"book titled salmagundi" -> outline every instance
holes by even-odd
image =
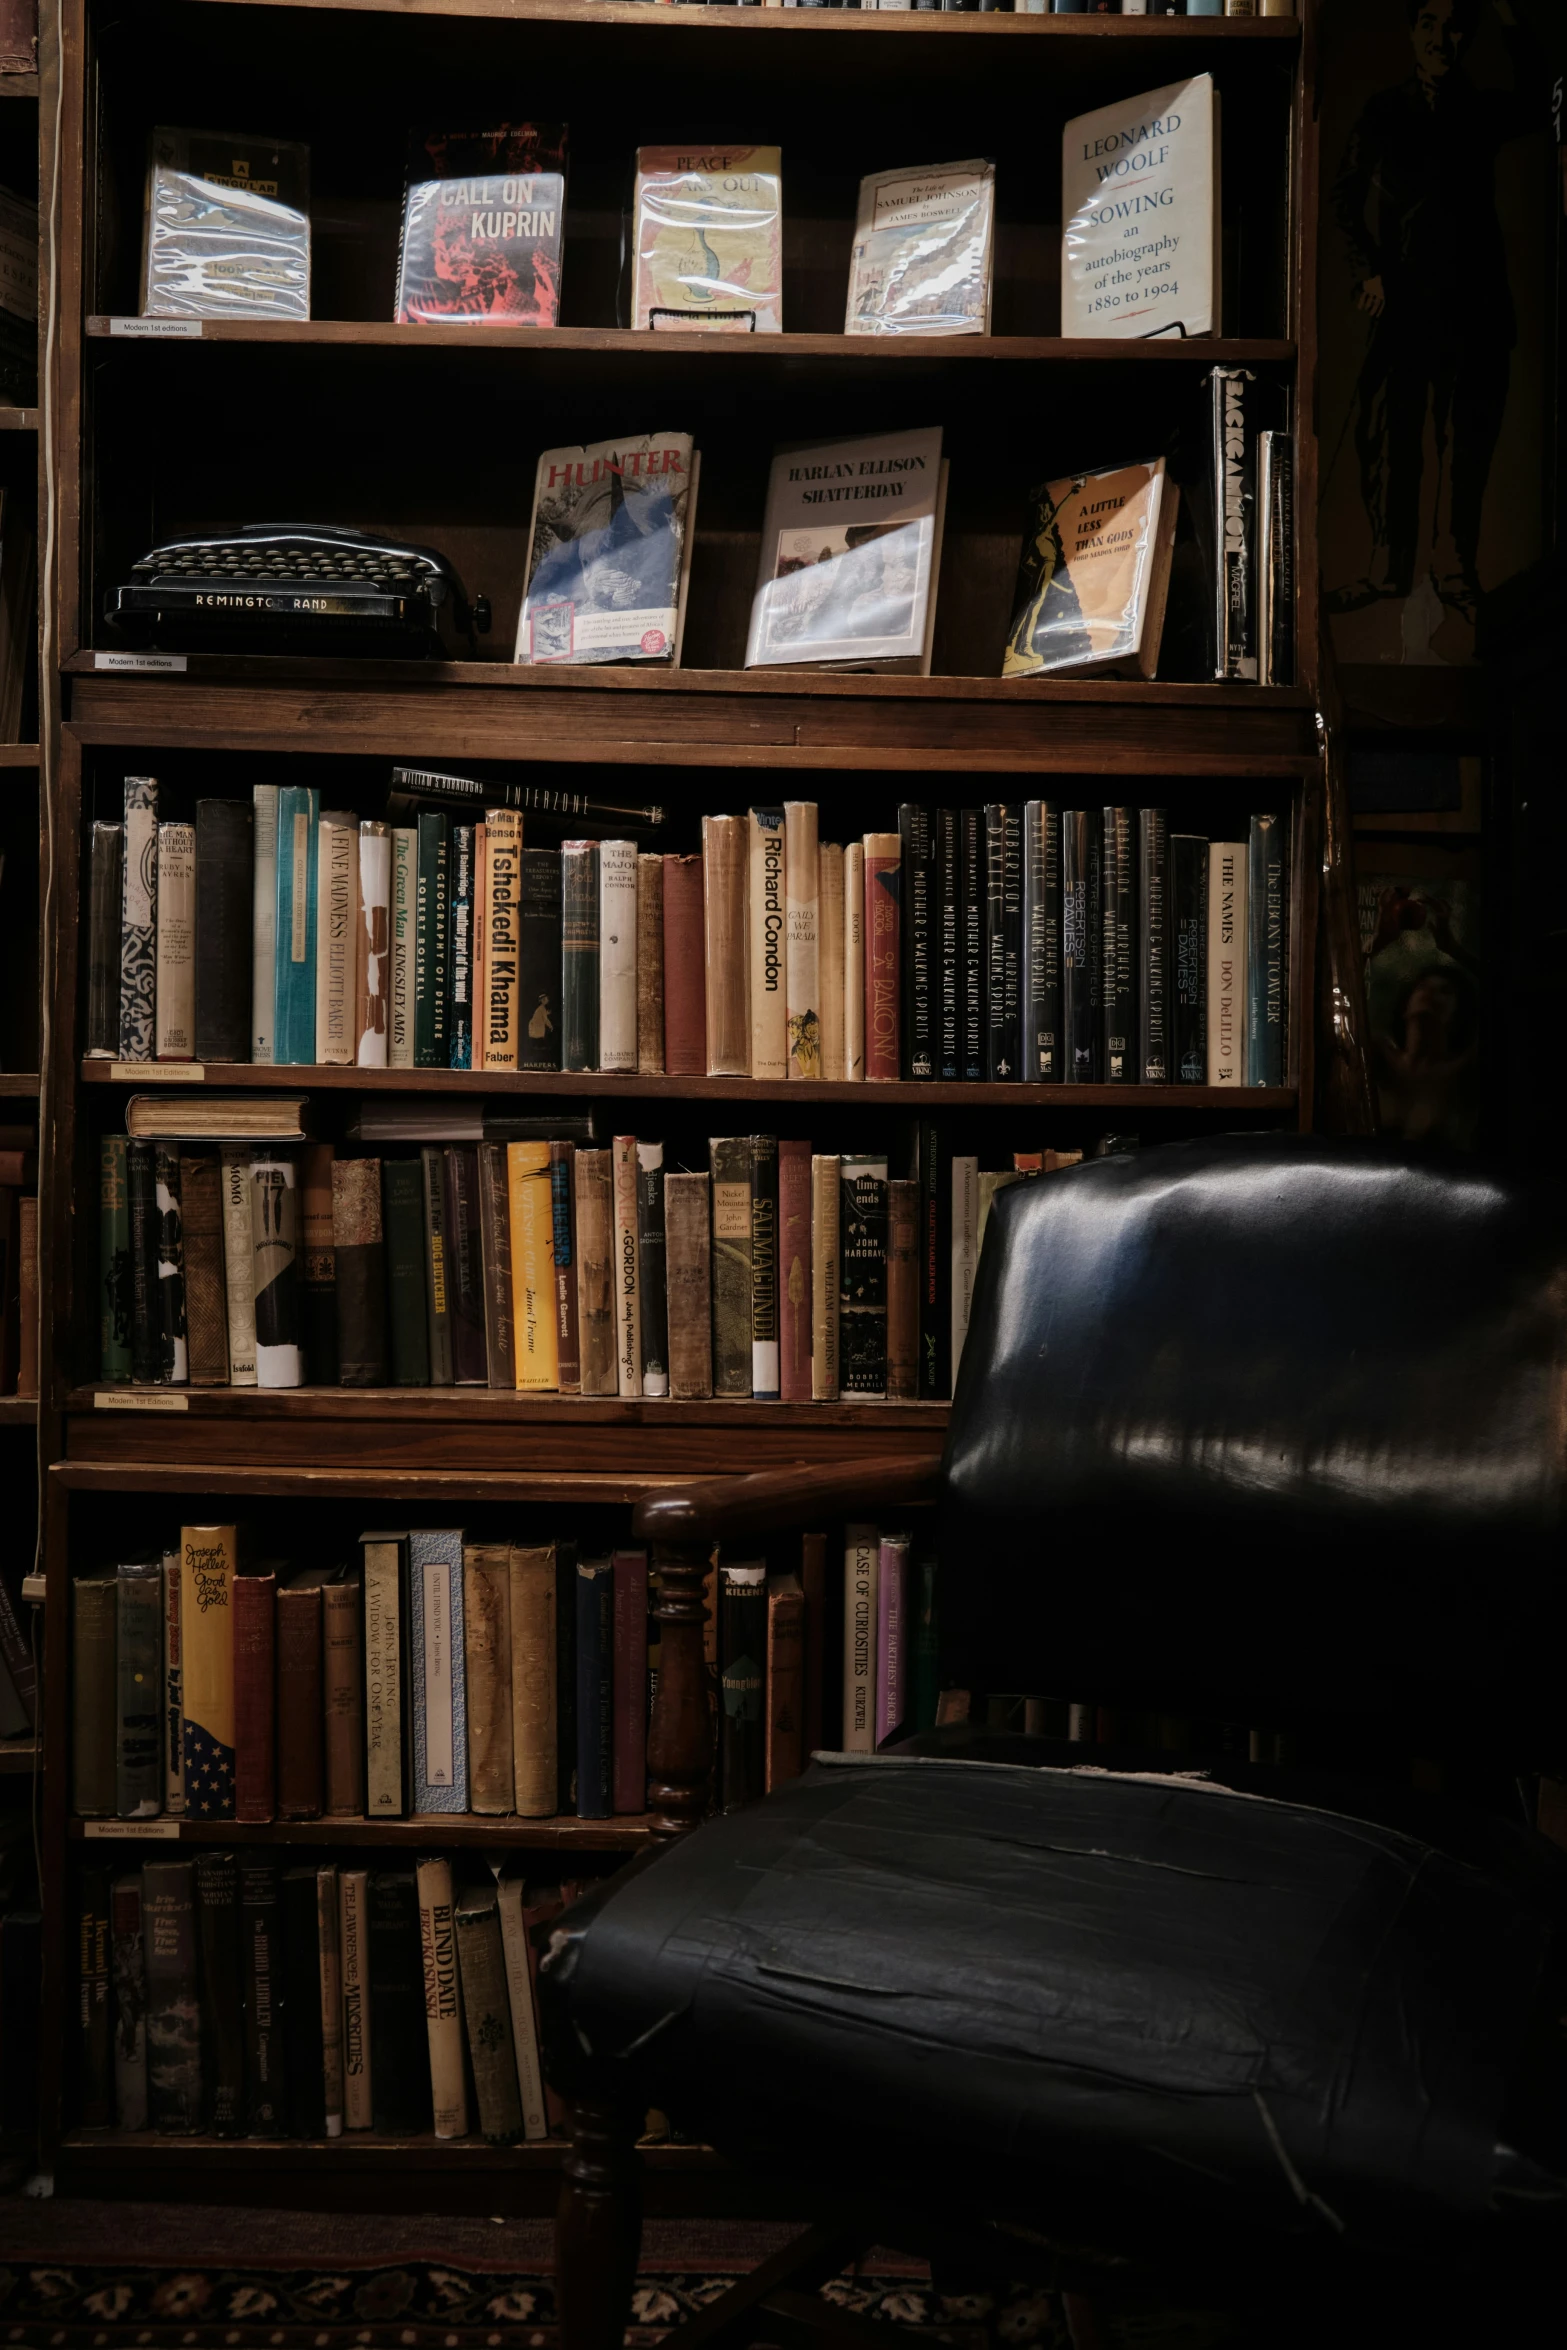
[[[745,665],[846,666],[928,672],[947,473],[940,428],[801,445],[779,451],[773,460]]]
[[[849,334],[989,333],[993,267],[994,163],[983,159],[876,173],[861,180],[844,331]]]
[[[1220,104],[1211,76],[1205,73],[1069,120],[1063,130],[1063,192],[1062,335],[1139,339],[1168,334],[1202,336],[1217,332],[1220,279]]]
[[[633,328],[646,331],[782,332],[782,233],[780,151],[777,147],[721,146],[705,147],[644,147],[637,151],[634,210]]]
[[[1042,484],[1033,494],[1020,565],[1013,620],[1002,667],[1005,678],[1035,676],[1061,670],[1154,675],[1163,626],[1178,494],[1161,458]]]
[[[565,126],[523,123],[488,130],[415,134],[410,140],[398,268],[396,323],[488,323],[553,327],[559,320],[567,132]]]
[[[528,580],[519,619],[514,659],[519,665],[645,662],[677,665],[699,464],[690,434],[656,432],[620,440],[548,450],[539,457],[529,541]]]

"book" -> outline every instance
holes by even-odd
[[[704,986],[707,1074],[711,1076],[746,1076],[750,1074],[751,1028],[749,1002],[747,944],[747,819],[704,815],[702,822],[702,871],[704,895]]]
[[[324,2129],[328,2139],[342,2135],[344,2094],[339,1870],[328,1864],[316,1870],[316,1921],[323,2080]]]
[[[79,2004],[78,2100],[82,2124],[89,2128],[105,2128],[114,2121],[110,1879],[107,1869],[82,1869],[75,1888],[78,1992]]]
[[[205,798],[196,803],[195,844],[195,1007],[193,1052],[199,1062],[242,1062],[251,1058],[251,1028],[253,948],[249,930],[253,893],[254,825],[252,804],[243,799]]]
[[[252,1158],[250,1171],[254,1262],[253,1283],[257,1378],[259,1388],[295,1388],[303,1383],[303,1349],[297,1273],[296,1216],[296,1171],[291,1158]]]
[[[387,1157],[382,1164],[383,1226],[387,1267],[387,1300],[392,1381],[397,1386],[427,1386],[431,1379],[426,1297],[423,1172],[420,1159]]]
[[[312,1385],[338,1384],[336,1279],[333,1209],[333,1145],[309,1142],[298,1155],[297,1207],[300,1243],[297,1261],[298,1302],[305,1376]]]
[[[816,1154],[811,1159],[811,1389],[813,1401],[837,1401],[839,1392],[839,1346],[842,1273],[840,1259],[842,1162],[836,1154]]]
[[[355,1063],[363,1068],[388,1066],[390,1036],[392,882],[393,836],[391,825],[379,820],[365,820],[359,826],[356,948],[354,990]]]
[[[155,1057],[157,950],[158,823],[158,784],[153,777],[124,778],[121,889],[118,1059],[122,1061],[152,1061]]]
[[[562,848],[562,934],[561,1065],[567,1072],[597,1070],[600,1033],[599,992],[599,851],[597,842],[567,841]]]
[[[647,1552],[639,1548],[622,1548],[612,1554],[613,1612],[613,1682],[612,1799],[617,1814],[642,1814],[646,1809],[647,1778],[649,1593]]]
[[[462,2001],[480,2132],[490,2144],[513,2145],[525,2134],[496,1885],[492,1883],[465,1891],[455,1910],[455,1932],[462,1987]]]
[[[935,1025],[937,1009],[932,987],[932,887],[934,879],[934,838],[930,809],[918,803],[903,803],[897,812],[900,847],[900,1076],[912,1081],[935,1076]]]
[[[394,1068],[414,1067],[414,953],[417,916],[417,831],[412,827],[393,828],[391,857],[388,1065]]]
[[[478,1814],[504,1814],[512,1810],[514,1777],[512,1727],[510,1589],[510,1550],[505,1543],[466,1544],[462,1558],[469,1793],[469,1809]]]
[[[809,1402],[812,1391],[812,1246],[811,1149],[808,1141],[784,1139],[777,1143],[777,1302],[779,1345],[778,1394],[784,1402]]]
[[[336,1349],[339,1382],[346,1387],[378,1387],[387,1383],[389,1369],[386,1315],[386,1258],[382,1212],[382,1168],[379,1159],[334,1159],[331,1167]]]
[[[146,2017],[147,1997],[140,1870],[114,1877],[110,1889],[110,1965],[112,1992],[114,2118],[121,2131],[146,2131],[148,2124]]]
[[[979,1252],[979,1169],[976,1155],[953,1153],[950,1163],[950,1349],[952,1389],[955,1394],[963,1349],[968,1331]]]
[[[548,1143],[511,1143],[507,1150],[512,1263],[514,1352],[518,1390],[542,1392],[557,1390],[558,1378],[555,1286],[552,1241],[554,1221]]]
[[[913,1730],[917,1734],[936,1726],[940,1689],[940,1658],[937,1611],[938,1561],[928,1553],[915,1562],[910,1577],[909,1608],[910,1692]]]
[[[237,2137],[244,2131],[246,2119],[244,2056],[245,2034],[241,1994],[241,1932],[238,1867],[233,1850],[200,1851],[194,1861],[196,1929],[201,1995],[201,2022],[208,2129],[217,2137]]]
[[[576,1540],[566,1535],[555,1542],[555,1659],[557,1810],[575,1811],[577,1796],[577,1771],[579,1756],[577,1711],[578,1683],[577,1631],[578,1627],[578,1548]]]
[[[516,1875],[502,1875],[497,1882],[496,1892],[523,2136],[533,2142],[549,2135],[539,2048],[539,2036],[523,1911],[524,1883]]]
[[[319,792],[306,786],[281,786],[277,806],[273,1028],[273,1060],[279,1064],[314,1064],[316,1057],[316,988]]]
[[[564,125],[519,123],[486,130],[418,133],[410,137],[399,244],[395,317],[398,324],[490,324],[549,328],[558,325],[565,207],[566,129]]]
[[[711,1305],[710,1178],[707,1173],[668,1172],[664,1177],[664,1201],[670,1396],[680,1401],[707,1398],[713,1393],[713,1358]]]
[[[445,1858],[432,1857],[419,1860],[417,1878],[425,2011],[432,2093],[434,2135],[439,2139],[466,2136],[469,2122],[464,2065],[464,2030],[460,1977],[456,1946],[455,1907],[451,1866]]]
[[[485,806],[483,855],[479,880],[485,939],[481,1041],[476,1063],[486,1071],[508,1072],[519,1067],[522,1044],[519,1020],[523,858],[522,819],[513,808]],[[557,951],[554,990],[555,1007],[554,1059],[539,1066],[560,1067],[559,976]],[[546,1028],[540,1043],[550,1042]]]
[[[107,1382],[126,1382],[132,1375],[132,1311],[131,1240],[126,1137],[104,1135],[99,1144],[99,1243],[100,1377]]]
[[[1181,487],[1185,520],[1176,554],[1176,586],[1172,592],[1171,673],[1232,681],[1255,681],[1259,675],[1256,482],[1259,431],[1265,419],[1277,413],[1280,394],[1245,367],[1223,366],[1208,371],[1187,411],[1178,417],[1172,459]]]
[[[90,835],[87,934],[88,978],[85,1057],[115,1060],[120,1055],[120,990],[123,822],[93,822]]]
[[[361,1632],[362,1592],[359,1575],[348,1569],[341,1579],[323,1582],[321,1597],[322,1668],[321,1673],[324,1737],[323,1814],[328,1817],[354,1817],[365,1813],[365,1722]]]
[[[1288,904],[1289,861],[1287,820],[1277,813],[1253,814],[1250,820],[1248,851],[1249,949],[1247,967],[1247,1032],[1246,1083],[1279,1086],[1285,1083],[1288,974]]]
[[[813,802],[785,802],[785,982],[787,1075],[814,1080],[821,1077],[820,969],[818,928],[820,872],[817,805]]]
[[[712,1270],[711,1305],[713,1340],[714,1394],[721,1397],[749,1397],[752,1392],[752,1259],[753,1233],[751,1145],[748,1137],[712,1139],[709,1144],[712,1209]]]
[[[614,1777],[613,1605],[614,1593],[612,1560],[579,1561],[576,1569],[575,1642],[576,1812],[580,1818],[612,1817]]]
[[[231,1598],[234,1689],[234,1819],[246,1823],[271,1822],[277,1807],[276,1732],[284,1695],[279,1686],[277,1668],[277,1580],[274,1572],[236,1574]]]
[[[984,964],[986,992],[985,1073],[991,1081],[1018,1077],[1021,1052],[1022,873],[1020,812],[1017,807],[991,803],[984,810],[985,838]]]
[[[925,1119],[917,1129],[916,1277],[918,1326],[918,1394],[922,1400],[948,1400],[952,1391],[951,1322],[950,1300],[952,1188],[950,1143],[943,1127]]]
[[[309,319],[310,309],[309,148],[297,142],[160,126],[151,130],[142,243],[141,315],[145,317]]]
[[[1256,444],[1255,559],[1259,680],[1263,685],[1284,685],[1293,682],[1295,672],[1294,443],[1289,434],[1276,429],[1259,430]]]
[[[915,1401],[919,1393],[920,1339],[919,1284],[919,1187],[916,1180],[891,1180],[887,1187],[887,1312],[886,1393],[889,1400]]]
[[[578,1335],[580,1356],[580,1391],[585,1397],[618,1393],[614,1264],[613,1176],[610,1151],[577,1149],[573,1172],[576,1229]]]
[[[1070,337],[1206,336],[1220,331],[1221,231],[1219,97],[1211,75],[1204,73],[1068,119],[1063,127],[1061,334]]]
[[[796,445],[778,450],[772,463],[746,653],[746,667],[786,665],[928,672],[945,479],[941,430],[934,428]]]
[[[1103,928],[1102,845],[1099,818],[1094,810],[1070,809],[1063,811],[1061,870],[1062,910],[1062,990],[1066,1080],[1075,1083],[1094,1083],[1100,1080]]]
[[[310,1569],[290,1577],[277,1592],[276,1625],[278,1765],[277,1806],[280,1819],[316,1819],[324,1808],[324,1741],[321,1583]]]
[[[899,1003],[901,844],[897,833],[867,833],[863,840],[864,872],[863,964],[864,974],[864,1078],[873,1082],[896,1082],[901,1074]]]
[[[162,1720],[160,1700],[162,1657],[162,1575],[158,1561],[122,1563],[116,1570],[114,1634],[116,1681],[115,1736],[115,1809],[122,1820],[156,1816],[163,1807]]]
[[[956,1081],[962,1076],[965,1038],[963,909],[962,905],[960,812],[950,808],[936,809],[933,822],[934,900],[932,908],[935,1004],[933,1010],[935,1074],[946,1082]]]
[[[1216,1086],[1240,1086],[1246,1079],[1247,1009],[1247,843],[1213,842],[1208,845],[1206,972],[1206,1028],[1207,1081]]]
[[[448,1259],[448,1199],[446,1181],[446,1152],[432,1144],[421,1149],[421,1193],[423,1216],[423,1270],[430,1385],[447,1387],[454,1383],[452,1324],[453,1318]]]
[[[282,2024],[283,1963],[278,1865],[267,1855],[244,1851],[239,1858],[240,1935],[242,1956],[241,1983],[244,2022],[245,2126],[248,2136],[286,2135],[289,2122]]]
[[[1207,1081],[1207,1001],[1206,997],[1208,842],[1200,837],[1175,833],[1169,840],[1170,867],[1173,1077],[1177,1082],[1202,1084]]]
[[[483,1278],[484,1322],[488,1384],[494,1389],[513,1390],[516,1385],[507,1145],[484,1142],[478,1152],[480,1242]]]
[[[662,1074],[664,1070],[664,985],[663,981],[664,859],[660,854],[641,851],[637,860],[636,930],[637,934],[637,1070],[639,1074]]]
[[[1136,996],[1137,960],[1137,891],[1135,810],[1129,807],[1107,807],[1102,810],[1101,925],[1101,1023],[1099,1064],[1103,1083],[1135,1083],[1138,1028]]]
[[[562,859],[557,849],[529,847],[521,851],[515,925],[515,981],[504,966],[501,980],[512,991],[516,1068],[551,1073],[562,1067]]]
[[[845,1753],[872,1753],[876,1744],[877,1699],[876,1678],[878,1627],[879,1540],[875,1527],[853,1523],[845,1528],[842,1745]]]
[[[408,1808],[409,1781],[404,1756],[410,1725],[407,1697],[409,1538],[405,1533],[368,1532],[360,1537],[363,1571],[365,1776],[365,1812],[369,1819],[402,1817]]]
[[[168,1384],[185,1385],[189,1375],[183,1244],[183,1226],[179,1155],[174,1149],[160,1146],[154,1152],[154,1237],[161,1380]]]
[[[552,1265],[558,1387],[562,1393],[581,1393],[581,1360],[575,1230],[575,1147],[570,1141],[552,1141],[549,1145]]]
[[[163,1724],[162,1749],[165,1780],[164,1811],[173,1817],[185,1813],[182,1598],[183,1570],[180,1550],[166,1548],[160,1561],[163,1587],[163,1621],[161,1698]]]
[[[1163,809],[1145,808],[1138,811],[1138,994],[1139,1016],[1138,1083],[1159,1084],[1169,1082],[1171,1074],[1170,1042],[1169,851],[1167,815]]]
[[[663,914],[663,1068],[669,1075],[701,1075],[707,1071],[705,968],[704,862],[701,854],[690,856],[666,855],[662,860]]]
[[[884,1153],[845,1153],[841,1154],[839,1260],[840,1265],[839,1384],[842,1395],[886,1395],[887,1371],[887,1159]]]
[[[366,1919],[368,1872],[361,1868],[338,1869],[338,1943],[342,2019],[343,2119],[346,2129],[369,2129],[373,2123],[373,2102]]]
[[[872,173],[861,180],[851,256],[844,333],[849,334],[977,334],[990,332],[993,267],[994,163],[981,159]]]
[[[805,1766],[804,1728],[805,1662],[805,1596],[798,1574],[786,1572],[766,1578],[766,1679],[764,1709],[764,1789],[768,1794],[798,1777]]]
[[[602,840],[598,848],[599,904],[599,1031],[596,1067],[607,1074],[635,1074],[637,1065],[637,851],[634,841]]]
[[[875,1742],[877,1746],[905,1727],[908,1703],[908,1595],[910,1542],[907,1535],[882,1536],[878,1545],[877,1587],[876,1686]]]
[[[186,2136],[201,2131],[204,2119],[201,2017],[198,1988],[194,1869],[190,1861],[148,1861],[142,1870],[142,1911],[146,1993],[147,2109],[154,2131]]]
[[[366,1903],[366,1948],[372,2065],[372,2119],[375,2130],[389,2135],[418,2134],[432,2126],[431,2072],[426,2021],[419,1894],[414,1870],[394,1868],[369,1872]]]
[[[984,1076],[985,1021],[988,1003],[984,962],[984,848],[983,811],[975,807],[959,810],[957,840],[958,849],[959,937],[960,972],[958,996],[962,1023],[959,1077],[975,1082]]]
[[[229,1348],[227,1328],[222,1171],[216,1152],[185,1152],[180,1159],[181,1215],[188,1373],[192,1385],[222,1385],[228,1382]]]
[[[477,1147],[457,1145],[444,1150],[445,1247],[444,1254],[454,1384],[484,1386],[488,1381],[478,1189],[479,1181]]]
[[[1061,813],[1058,803],[1030,801],[1024,806],[1022,831],[1021,1068],[1025,1081],[1058,1081],[1062,1075],[1061,1028]]]
[[[320,1899],[317,1868],[312,1865],[283,1869],[278,1885],[281,1924],[283,2044],[286,2073],[286,2098],[293,2135],[318,2139],[326,2135],[326,2057],[323,2034]]]
[[[749,1072],[754,1079],[774,1081],[786,1078],[789,1072],[787,971],[786,828],[784,809],[780,807],[753,807],[748,814],[748,922],[750,1035]]]
[[[360,918],[358,897],[359,823],[351,811],[322,810],[317,824],[317,938],[315,980],[315,1060],[319,1065],[344,1066],[355,1063],[359,1038],[356,996]]]
[[[131,1143],[127,1153],[127,1191],[131,1270],[132,1376],[135,1383],[167,1383],[170,1373],[163,1360],[163,1338],[159,1282],[159,1244],[160,1226],[156,1180],[156,1154],[154,1144],[138,1140]]]
[[[412,1721],[412,1808],[417,1812],[465,1812],[468,1807],[464,1600],[461,1529],[414,1528],[408,1536],[410,1686]]]
[[[558,1783],[557,1656],[557,1547],[552,1544],[510,1547],[507,1556],[510,1649],[509,1674],[513,1776],[512,1802],[517,1813],[524,1818],[550,1817],[560,1808]]]
[[[251,913],[252,974],[251,978],[250,1059],[261,1066],[275,1061],[276,965],[278,904],[277,879],[280,786],[258,783],[252,787],[253,849]]]
[[[664,1188],[664,1147],[661,1141],[636,1144],[636,1251],[641,1395],[659,1400],[669,1395],[669,1346]]]
[[[232,1598],[237,1562],[237,1528],[232,1525],[188,1525],[181,1527],[181,1677],[183,1752],[187,1813],[194,1818],[232,1818],[234,1808],[235,1715]]]
[[[1158,664],[1180,495],[1161,457],[1045,482],[1031,492],[1010,630],[1002,664],[1002,677],[1023,678],[1061,672],[1152,677]]]
[[[819,844],[818,901],[818,948],[819,1074],[824,1081],[839,1082],[845,1079],[844,993],[845,959],[845,852],[840,844]]]
[[[775,1137],[756,1135],[750,1138],[751,1184],[751,1394],[760,1401],[779,1399],[777,1142]]]
[[[417,820],[417,858],[413,936],[413,983],[414,1067],[450,1067],[450,823],[440,810],[421,810]]]
[[[728,1813],[765,1793],[765,1735],[764,1698],[768,1617],[765,1564],[719,1562],[720,1661],[719,1776],[721,1808]]]
[[[648,662],[674,666],[681,629],[689,542],[694,529],[698,471],[691,434],[657,430],[623,439],[545,450],[538,459],[528,541],[528,568],[513,658],[520,665]]]
[[[727,145],[698,150],[648,145],[637,150],[633,201],[631,317],[634,329],[741,333],[782,332],[782,211],[780,151],[776,146]]]

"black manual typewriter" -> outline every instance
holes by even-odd
[[[429,547],[376,539],[361,531],[318,525],[248,526],[234,536],[179,540],[157,547],[133,565],[129,583],[109,592],[105,615],[115,632],[128,643],[174,650],[347,654],[361,656],[459,658],[477,652],[477,635],[490,629],[490,606],[484,597],[470,604],[452,564]]]

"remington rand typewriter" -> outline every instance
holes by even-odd
[[[232,537],[177,540],[156,548],[133,565],[129,583],[111,591],[105,603],[108,623],[128,643],[174,650],[348,654],[356,656],[458,658],[477,652],[477,635],[490,630],[489,600],[470,601],[448,560],[426,547],[384,540],[350,529],[305,524],[248,526]]]

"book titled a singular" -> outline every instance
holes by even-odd
[[[1211,75],[1205,73],[1067,120],[1063,132],[1062,335],[1069,337],[1143,338],[1162,335],[1205,336],[1217,330],[1220,286],[1220,103]]]
[[[745,666],[836,667],[929,673],[947,477],[940,427],[803,445],[778,451],[772,464]]]
[[[1164,622],[1178,495],[1161,458],[1047,482],[1033,492],[1021,559],[1011,628],[1003,662],[1003,677],[1028,677],[1063,671],[1154,676]]]
[[[993,273],[994,163],[986,159],[875,173],[862,179],[851,259],[845,328],[847,334],[977,334],[989,332]]]
[[[566,126],[520,123],[487,130],[417,134],[410,142],[400,243],[395,317],[398,324],[468,323],[552,327],[558,323],[565,196]]]
[[[513,659],[520,665],[648,662],[678,666],[700,462],[689,434],[656,432],[617,441],[548,450],[539,458],[529,536],[528,576]]]
[[[641,331],[776,332],[782,331],[782,225],[780,151],[777,147],[691,145],[686,148],[659,146],[638,149],[634,201],[634,268],[631,326]]]
[[[257,317],[304,321],[310,316],[309,150],[288,140],[160,127],[151,133],[143,240],[141,315],[148,317]]]

